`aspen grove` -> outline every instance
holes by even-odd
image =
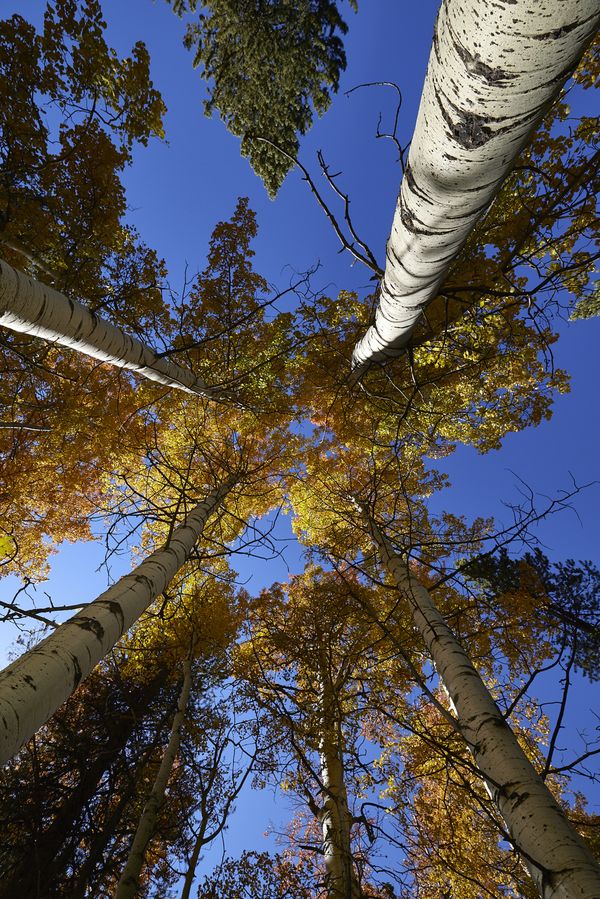
[[[570,533],[551,551],[546,534],[596,488],[573,479],[542,498],[523,479],[507,516],[496,474],[489,474],[472,516],[464,484],[492,454],[525,444],[532,426],[551,427],[554,409],[568,409],[569,373],[560,367],[562,341],[592,341],[597,316],[599,121],[592,113],[600,71],[598,0],[443,0],[417,12],[392,10],[389,28],[384,11],[348,0],[171,0],[161,6],[142,0],[37,0],[0,20],[0,615],[12,655],[0,676],[0,899],[242,899],[600,899],[599,734],[591,707],[600,671],[600,571],[590,559],[563,559]],[[585,456],[595,394],[588,380],[579,433],[553,430],[538,457],[539,474],[574,447]],[[380,102],[376,153],[393,153],[391,176],[365,158],[368,122]],[[392,210],[394,177],[401,185],[389,232],[381,209]],[[444,497],[451,466],[467,480]],[[336,167],[345,155],[356,182]],[[69,575],[54,573],[68,557]]]

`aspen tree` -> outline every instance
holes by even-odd
[[[478,220],[486,213],[516,157],[568,78],[597,30],[600,14],[596,0],[542,0],[534,4],[526,0],[489,4],[476,0],[444,0],[437,18],[419,112],[387,247],[385,272],[381,282],[375,322],[354,348],[352,363],[356,377],[372,362],[382,362],[403,352],[423,309],[433,300],[451,264]]]
[[[85,306],[24,274],[0,259],[0,325],[18,332],[42,338],[76,350],[94,358],[131,371],[164,385],[212,399],[226,399],[223,393],[206,385],[191,372],[167,358],[162,358],[151,348],[90,311]]]
[[[292,579],[285,594],[280,584],[265,590],[251,606],[249,640],[240,647],[237,674],[248,682],[248,692],[266,714],[267,727],[280,734],[281,762],[286,773],[282,788],[296,792],[311,815],[301,839],[296,833],[294,840],[314,845],[328,899],[358,899],[370,887],[368,864],[359,865],[356,853],[364,822],[355,816],[361,771],[359,737],[373,692],[378,690],[379,682],[373,670],[389,670],[391,653],[376,624],[357,608],[353,591],[368,593],[363,585],[311,566],[302,575]],[[285,746],[290,746],[289,762],[286,754]]]
[[[131,573],[125,576],[34,648],[6,668],[0,675],[0,717],[2,724],[0,761],[6,761],[30,738],[125,633],[154,599],[159,596],[189,557],[211,514],[217,511],[236,482],[233,476],[208,494],[207,498],[193,509],[184,522],[174,529],[164,546],[150,555]]]
[[[146,849],[155,831],[158,813],[164,801],[167,784],[177,757],[181,740],[181,732],[185,719],[192,683],[192,659],[190,654],[183,664],[183,680],[173,721],[168,743],[163,754],[157,775],[150,794],[144,807],[130,850],[129,855],[115,894],[115,899],[134,899],[138,889],[140,873],[143,866]]]
[[[323,800],[318,816],[323,836],[323,856],[327,874],[327,899],[359,899],[360,890],[353,866],[351,847],[351,835],[352,817],[349,806],[344,770],[343,739],[341,733],[341,721],[336,719],[339,702],[321,652],[319,684],[319,710],[321,716],[319,742],[320,770],[323,792]]]
[[[384,565],[410,607],[415,626],[421,634],[457,714],[457,723],[491,795],[508,827],[511,836],[543,899],[573,899],[600,895],[600,868],[590,852],[566,818],[547,788],[527,758],[465,651],[448,626],[427,591],[409,571],[406,562],[398,556],[389,540],[362,506],[361,512]]]
[[[148,611],[119,645],[117,653],[120,670],[133,679],[145,679],[157,664],[172,672],[181,669],[183,674],[169,739],[137,825],[126,862],[122,869],[116,897],[135,896],[148,871],[155,871],[156,843],[168,851],[176,841],[193,847],[182,854],[189,859],[187,880],[191,887],[200,850],[217,836],[225,826],[232,805],[246,778],[232,762],[231,782],[224,775],[226,750],[230,747],[231,717],[235,716],[235,691],[227,691],[226,681],[230,672],[229,650],[237,635],[240,613],[233,587],[234,574],[221,558],[217,564],[182,570],[171,589],[168,615],[159,602]],[[193,824],[199,815],[198,833]],[[244,727],[238,722],[238,736]],[[179,836],[165,835],[165,829]]]
[[[162,120],[166,108],[150,77],[150,59],[144,43],[137,41],[127,53],[109,46],[100,0],[56,0],[22,8],[3,4],[0,16],[0,255],[9,266],[43,281],[66,295],[85,298],[91,310],[136,336],[151,330],[168,340],[174,323],[159,288],[166,276],[165,265],[125,220],[127,200],[122,179],[136,149],[164,136]],[[112,466],[124,427],[138,428],[143,417],[140,400],[146,385],[134,390],[133,379],[118,377],[87,358],[0,326],[0,419],[20,425],[1,431],[0,565],[24,578],[42,579],[48,554],[63,540],[90,539],[88,516],[96,507],[102,491],[98,471]],[[3,538],[10,542],[5,554]]]

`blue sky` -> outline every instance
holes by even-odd
[[[130,219],[146,242],[166,258],[174,287],[180,285],[186,263],[192,272],[203,268],[209,237],[217,221],[230,217],[238,196],[247,195],[259,221],[255,267],[280,289],[288,283],[291,271],[305,271],[319,259],[322,264],[314,283],[331,295],[342,289],[370,292],[369,273],[338,252],[339,243],[297,172],[290,174],[274,203],[239,152],[239,143],[216,118],[206,119],[202,111],[203,85],[181,43],[184,27],[164,2],[145,0],[103,0],[109,42],[124,53],[140,38],[148,45],[152,62],[152,75],[167,104],[166,143],[154,142],[135,151],[134,164],[125,176]],[[345,5],[350,30],[345,43],[349,64],[331,109],[302,143],[301,160],[316,173],[316,151],[321,148],[333,171],[342,171],[341,183],[350,194],[355,224],[378,258],[382,259],[401,177],[392,142],[374,139],[380,110],[383,128],[392,121],[396,95],[388,88],[361,89],[347,99],[342,92],[366,81],[395,81],[404,95],[399,136],[404,144],[409,140],[415,120],[438,1],[403,4],[389,0],[363,0],[357,16]],[[545,497],[572,486],[572,477],[581,485],[597,479],[600,426],[598,407],[600,320],[564,324],[555,352],[555,363],[572,374],[572,393],[557,397],[553,419],[523,433],[507,436],[502,449],[483,456],[463,448],[441,463],[454,485],[434,500],[435,506],[469,517],[494,515],[507,523],[511,518],[502,503],[516,500],[520,478]],[[590,558],[598,562],[599,488],[589,488],[573,501],[574,511],[563,512],[541,526],[539,534],[552,558]],[[53,561],[51,580],[44,586],[57,602],[87,602],[106,586],[106,573],[90,574],[103,560],[101,544],[65,547]],[[246,811],[232,831],[234,848],[258,844],[272,810],[266,796],[261,816],[255,798],[248,797],[239,803]],[[249,590],[286,576],[286,567],[279,562],[262,563],[245,561],[239,565],[243,580],[254,574]],[[3,15],[18,12],[39,22],[45,5],[41,0],[2,4]],[[586,720],[599,695],[587,687],[580,690],[574,714],[578,725]],[[0,598],[12,596],[14,583],[3,583]],[[298,571],[299,552],[291,550],[290,566]],[[128,568],[124,559],[112,569],[116,577]],[[10,628],[3,640],[11,641],[15,632]]]
[[[128,217],[146,242],[166,258],[173,286],[180,285],[187,265],[192,273],[203,268],[210,235],[217,221],[230,217],[239,195],[247,195],[259,221],[255,265],[278,289],[287,286],[293,272],[308,270],[318,259],[322,264],[313,284],[334,296],[340,289],[355,289],[363,296],[371,290],[370,274],[339,251],[338,241],[297,171],[288,176],[275,202],[268,199],[262,184],[239,154],[239,144],[217,118],[208,119],[202,114],[203,85],[181,43],[185,27],[164,2],[103,0],[109,43],[125,54],[136,40],[145,40],[150,52],[152,77],[167,103],[166,140],[136,149],[133,165],[125,174],[129,208]],[[357,15],[345,6],[350,29],[346,41],[348,66],[333,106],[302,142],[301,160],[317,174],[316,153],[320,148],[351,197],[354,222],[378,258],[382,260],[401,175],[392,142],[374,138],[380,111],[383,129],[391,123],[395,108],[395,92],[386,87],[357,90],[348,99],[343,92],[366,81],[396,81],[404,94],[398,134],[404,144],[410,139],[416,116],[438,2],[432,0],[410,7],[386,0],[364,5]],[[543,496],[571,487],[572,477],[580,484],[592,483],[598,475],[597,448],[600,444],[600,421],[595,386],[598,382],[600,319],[563,324],[562,336],[555,348],[555,364],[571,372],[572,393],[556,397],[553,420],[521,433],[508,435],[501,450],[482,455],[464,447],[441,463],[454,486],[432,500],[437,509],[444,507],[470,517],[496,515],[502,522],[507,516],[503,503],[517,499],[520,478]],[[589,487],[574,502],[577,513],[564,513],[543,524],[539,533],[553,556],[597,559],[599,488]],[[77,570],[88,572],[93,557],[101,561],[101,549],[89,547],[65,548],[64,557],[55,561],[53,570],[69,592],[77,585]],[[42,0],[13,4],[13,9],[40,23],[45,4]],[[259,580],[281,577],[284,567],[270,564]],[[89,599],[94,586],[87,576],[79,585]]]

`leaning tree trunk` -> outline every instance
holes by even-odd
[[[190,371],[163,357],[137,339],[126,334],[76,301],[29,277],[0,260],[0,325],[17,332],[43,338],[113,365],[133,371],[144,377],[173,388],[219,401],[233,401],[225,392],[206,385]]]
[[[494,199],[515,158],[541,120],[592,39],[600,21],[598,0],[503,0],[493,3],[482,0],[444,0],[437,19],[430,58],[412,143],[387,246],[387,259],[374,323],[353,350],[353,367],[356,378],[373,362],[382,362],[403,352],[424,308],[434,299],[449,268],[475,224]]]
[[[324,799],[318,815],[322,831],[323,858],[326,870],[326,889],[328,899],[360,899],[360,890],[354,869],[351,848],[351,828],[352,818],[349,807],[344,774],[344,764],[336,696],[326,671],[321,673],[321,731],[319,746],[321,780]]]
[[[457,713],[459,727],[494,802],[507,825],[512,840],[544,899],[593,899],[600,896],[600,869],[589,850],[567,820],[546,786],[529,761],[468,656],[435,605],[429,593],[410,572],[406,561],[397,556],[391,543],[375,523],[363,510],[368,527],[386,568],[410,606],[415,626],[420,632]]]
[[[231,477],[207,496],[173,532],[163,548],[153,553],[138,566],[56,630],[38,645],[0,672],[0,765],[8,760],[54,712],[156,598],[161,594],[180,568],[188,559],[209,517],[221,504],[236,481]]]
[[[140,874],[143,866],[147,847],[156,829],[158,814],[163,804],[167,785],[180,747],[182,729],[190,694],[192,679],[192,654],[184,662],[184,678],[173,721],[168,744],[164,752],[158,772],[149,797],[144,807],[131,847],[126,864],[119,881],[114,899],[135,899],[138,890]]]

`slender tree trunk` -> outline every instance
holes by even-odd
[[[127,776],[114,782],[116,787],[112,797],[116,801],[114,806],[105,817],[99,819],[97,813],[93,815],[98,827],[87,849],[85,859],[79,868],[75,871],[76,876],[70,885],[69,899],[83,899],[94,894],[98,874],[104,877],[110,874],[105,857],[106,848],[117,835],[117,830],[127,809],[135,798],[136,785],[151,757],[163,742],[162,734],[165,715],[157,723],[151,743],[146,746],[138,758],[130,759],[127,768]],[[138,722],[147,717],[148,704],[147,702],[138,717]],[[122,866],[112,872],[114,881]],[[161,686],[165,679],[161,678]]]
[[[321,712],[322,727],[319,750],[324,799],[319,816],[323,837],[323,853],[327,876],[327,899],[359,899],[361,894],[353,865],[351,846],[351,828],[352,818],[349,807],[344,774],[344,765],[339,716],[336,712],[338,705],[333,688],[326,673],[322,673]]]
[[[385,566],[411,608],[414,624],[421,634],[457,713],[459,726],[477,766],[522,858],[544,899],[593,899],[600,896],[600,869],[591,853],[569,822],[526,756],[471,661],[435,605],[429,593],[409,571],[406,561],[397,556],[390,542],[371,518],[364,513],[371,534]]]
[[[68,621],[61,625],[35,648],[26,653],[0,673],[0,764],[8,760],[45,722],[148,607],[163,591],[190,555],[209,517],[221,504],[236,481],[231,477],[207,496],[173,532],[164,548],[153,553],[143,562]]]
[[[250,762],[243,776],[239,777],[235,785],[232,776],[232,785],[220,813],[215,813],[215,806],[211,809],[211,797],[217,781],[222,754],[229,739],[225,736],[223,741],[215,744],[212,766],[205,781],[202,777],[198,778],[196,788],[200,796],[199,806],[201,815],[200,824],[192,852],[189,858],[180,899],[189,899],[191,892],[202,847],[210,843],[224,830],[234,802],[244,785],[253,767],[254,759]],[[211,831],[207,833],[211,818],[211,813],[214,813],[214,825]]]
[[[189,899],[195,876],[201,850],[206,841],[206,832],[208,824],[208,817],[204,815],[201,822],[199,831],[196,838],[191,856],[190,857],[181,894],[180,899]]]
[[[226,393],[206,385],[190,371],[163,357],[137,339],[126,334],[79,303],[22,273],[0,259],[0,325],[15,331],[43,338],[78,351],[94,358],[135,372],[149,379],[173,388],[219,401],[233,401]]]
[[[443,0],[434,30],[433,45],[406,169],[387,246],[387,257],[375,322],[354,349],[353,366],[357,378],[371,362],[380,362],[402,353],[424,308],[436,295],[449,268],[476,223],[493,200],[516,157],[549,108],[595,34],[600,20],[598,0],[504,0],[494,3],[483,0]]]
[[[139,884],[139,879],[148,845],[155,832],[158,814],[164,801],[166,787],[179,751],[181,739],[181,732],[185,717],[190,694],[192,679],[192,652],[184,662],[184,676],[168,744],[163,755],[158,772],[149,797],[144,807],[131,847],[127,861],[116,890],[115,899],[135,899]]]

